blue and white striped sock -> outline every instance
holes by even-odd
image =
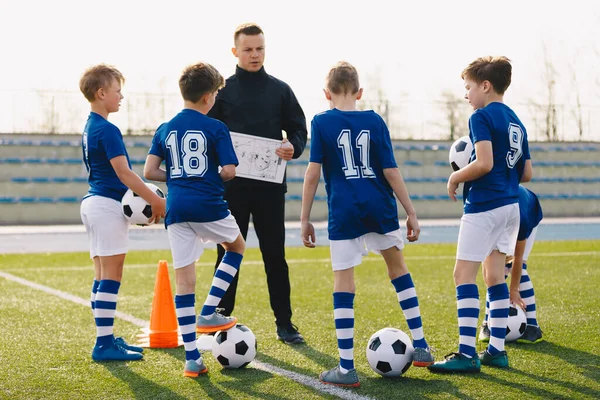
[[[504,350],[505,340],[509,309],[509,292],[506,282],[489,287],[488,291],[490,302],[490,315],[489,319],[490,339],[487,350],[491,355],[495,355]]]
[[[176,313],[180,330],[184,344],[186,360],[200,360],[201,356],[197,348],[196,339],[196,324],[195,301],[195,294],[180,295],[176,295],[175,298]]]
[[[486,290],[486,301],[485,312],[484,323],[488,323],[489,315],[489,294]],[[505,280],[507,279],[508,275],[509,274],[512,267],[512,263],[509,263],[505,264]],[[527,267],[523,263],[524,268]],[[523,281],[521,278],[521,282]]]
[[[425,339],[423,330],[419,304],[415,288],[410,273],[408,273],[391,280],[397,294],[398,301],[402,309],[413,340],[413,346],[416,348],[427,348],[428,345]]]
[[[523,262],[523,267],[522,274],[520,282],[519,289],[521,297],[526,305],[526,310],[527,324],[530,325],[539,326],[536,317],[536,305],[534,292],[533,285],[528,274],[527,269],[527,265]]]
[[[354,368],[353,344],[354,332],[354,314],[353,303],[355,294],[347,292],[333,292],[334,319],[340,359],[340,372],[345,373]]]
[[[116,311],[117,301],[117,297],[120,286],[120,282],[112,280],[101,280],[95,298],[95,308],[94,312],[97,331],[96,345],[99,346],[108,345],[112,345],[114,338],[113,332],[114,324],[114,319]]]
[[[214,275],[211,287],[202,309],[200,315],[205,316],[209,316],[215,312],[216,308],[220,302],[238,271],[243,257],[241,254],[232,252],[226,252],[217,270]]]
[[[458,352],[470,358],[476,355],[476,335],[479,312],[479,296],[478,289],[476,284],[464,284],[456,287],[457,299],[458,324],[459,330],[459,345]]]
[[[90,298],[91,303],[91,307],[93,315],[95,316],[95,305],[96,295],[98,291],[98,286],[99,288],[100,281],[94,279],[91,294],[91,300]]]

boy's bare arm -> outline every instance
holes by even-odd
[[[517,241],[515,248],[511,271],[510,292],[510,301],[524,310],[526,309],[526,305],[522,299],[520,295],[519,289],[522,272],[523,261],[523,257],[526,245],[526,240]]]
[[[310,162],[305,174],[303,189],[301,211],[301,238],[305,246],[311,248],[315,247],[316,238],[315,234],[314,227],[310,221],[310,215],[316,192],[319,183],[320,177],[321,164],[312,162]]]
[[[153,216],[151,219],[155,222],[159,221],[160,217],[164,217],[166,212],[166,203],[165,199],[160,197],[149,188],[137,174],[130,169],[127,159],[124,155],[112,158],[110,162],[118,177],[122,183],[145,200],[151,205]]]
[[[383,172],[385,177],[404,209],[407,215],[416,215],[416,212],[412,204],[406,185],[400,172],[398,168],[387,168],[383,170]]]
[[[524,183],[525,182],[530,182],[533,176],[532,163],[531,159],[529,159],[525,161],[524,171],[520,181],[520,182]]]
[[[223,182],[229,181],[230,180],[234,178],[236,174],[236,169],[235,165],[231,164],[223,166],[219,174]]]
[[[385,168],[383,171],[385,177],[405,211],[407,215],[406,225],[407,229],[407,239],[411,242],[417,241],[420,234],[420,228],[416,213],[409,195],[406,185],[398,168]]]
[[[162,160],[161,158],[155,155],[149,154],[146,159],[143,174],[145,179],[162,182],[166,182],[167,175],[165,170],[160,167]]]

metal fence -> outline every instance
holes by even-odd
[[[0,91],[0,133],[78,133],[83,128],[90,106],[79,92],[37,91]],[[393,139],[445,140],[468,134],[467,120],[471,112],[470,105],[459,99],[452,99],[419,103],[406,100],[396,101],[371,101],[367,99],[362,104],[362,108],[372,108],[386,119]],[[526,126],[531,141],[600,141],[600,106],[575,106],[558,104],[550,109],[546,104],[510,104]],[[150,134],[163,122],[176,114],[182,107],[181,95],[170,93],[133,93],[126,96],[119,111],[109,118],[127,135]],[[300,99],[309,122],[313,115],[323,110],[326,106],[321,98]]]

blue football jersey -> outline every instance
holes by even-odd
[[[334,109],[316,115],[312,120],[311,129],[310,161],[322,164],[329,211],[328,224],[329,240],[352,239],[371,232],[383,234],[399,228],[397,206],[393,191],[383,174],[383,169],[397,167],[394,157],[392,145],[388,129],[381,117],[373,111],[342,111]]]
[[[518,202],[518,186],[524,170],[525,161],[530,158],[529,148],[526,129],[514,112],[505,104],[497,102],[492,102],[485,107],[474,112],[469,120],[469,135],[474,145],[480,141],[491,141],[493,152],[493,167],[491,171],[483,176],[473,181],[465,182],[463,190],[464,206],[464,213],[475,213],[482,212]],[[474,148],[470,161],[476,158]]]
[[[161,125],[155,133],[149,154],[157,156],[165,161],[168,194],[165,225],[182,222],[209,222],[223,219],[229,215],[228,205],[223,198],[224,190],[223,182],[219,174],[218,167],[232,164],[238,166],[238,160],[234,150],[229,131],[225,124],[194,110],[184,109],[171,120]]]
[[[537,227],[543,218],[543,212],[537,196],[533,192],[521,185],[519,185],[519,199],[520,221],[518,236],[517,240],[524,240],[528,238],[535,227]]]
[[[88,172],[88,177],[89,189],[84,198],[94,195],[111,198],[120,202],[123,196],[128,189],[119,179],[110,162],[115,157],[124,155],[127,159],[128,164],[131,169],[129,157],[120,130],[113,124],[97,113],[91,112],[86,123],[82,137],[82,151],[83,161]]]

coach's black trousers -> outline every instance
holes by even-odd
[[[242,235],[246,239],[251,215],[255,231],[257,235],[266,273],[271,307],[274,313],[277,325],[290,324],[292,314],[290,296],[289,268],[285,259],[285,193],[283,188],[253,188],[233,186],[227,189],[225,195],[230,211],[236,219]],[[219,307],[224,309],[224,315],[231,315],[234,309],[238,280],[242,269],[240,265],[240,270],[231,283],[220,303]],[[225,251],[223,247],[218,245],[218,257],[215,267],[216,271],[224,255]]]

